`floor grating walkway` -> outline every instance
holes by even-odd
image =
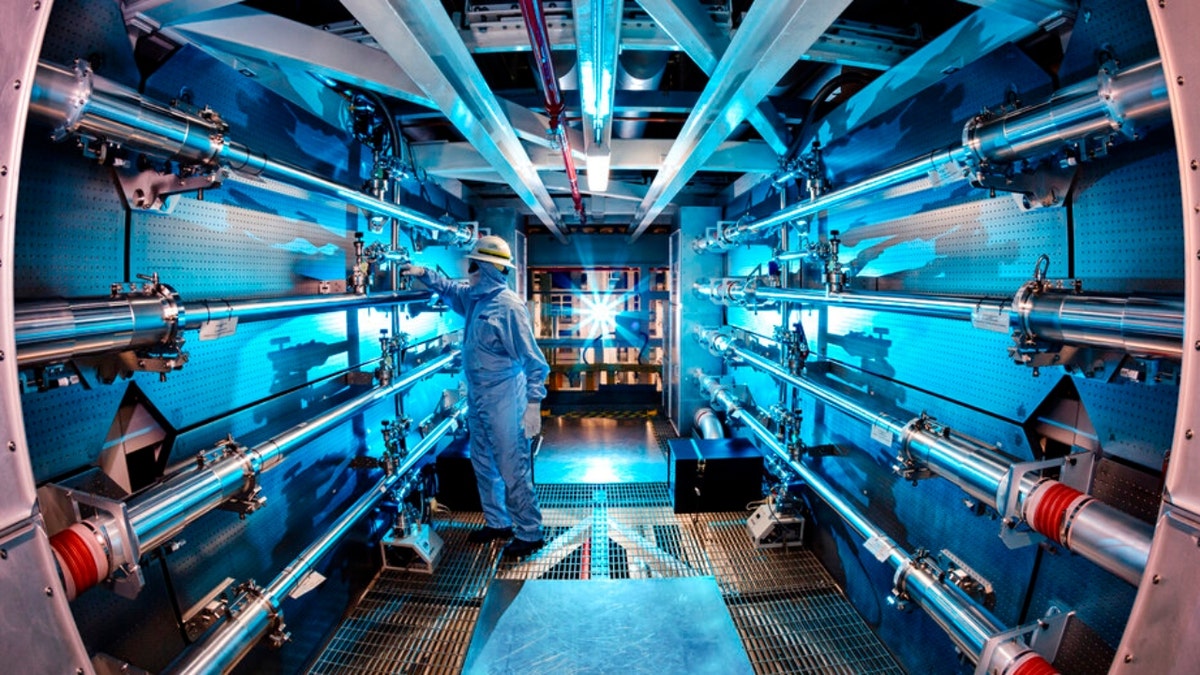
[[[570,484],[551,483],[538,487],[546,529],[547,547],[527,561],[499,562],[500,542],[486,547],[467,543],[466,534],[483,524],[479,513],[458,513],[439,516],[434,525],[447,547],[434,576],[384,569],[341,625],[310,673],[422,673],[451,675],[460,672],[483,599],[493,579],[613,579],[714,576],[757,673],[903,673],[811,552],[799,548],[754,550],[744,530],[746,513],[674,514],[666,483]]]

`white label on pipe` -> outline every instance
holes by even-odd
[[[298,598],[306,594],[320,585],[327,579],[315,570],[308,573],[292,591],[288,596],[293,599]]]
[[[199,338],[201,341],[218,339],[234,335],[236,331],[238,321],[237,317],[229,317],[231,318],[207,321],[201,325]]]
[[[891,432],[882,426],[873,424],[870,435],[872,439],[880,443],[886,447],[890,448],[893,444],[894,436]]]
[[[1010,328],[1010,319],[1008,311],[999,311],[994,307],[986,307],[982,306],[977,308],[972,312],[971,322],[974,328],[1003,333],[1009,332]]]
[[[894,545],[890,539],[884,537],[876,536],[869,539],[864,542],[864,547],[875,557],[878,562],[882,563],[887,560]]]

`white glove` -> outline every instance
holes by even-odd
[[[402,265],[399,270],[401,275],[408,276],[414,276],[421,277],[425,275],[427,271],[427,269],[423,267],[405,263],[407,264]]]
[[[529,402],[523,416],[522,423],[525,438],[530,439],[541,433],[541,427],[542,423],[541,416],[541,407],[540,402]]]

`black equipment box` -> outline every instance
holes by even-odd
[[[668,441],[668,480],[675,513],[743,511],[749,503],[763,499],[763,458],[761,452],[745,438],[726,439],[675,439]]]
[[[436,496],[438,501],[455,511],[481,511],[482,507],[478,491],[476,478],[469,453],[467,438],[458,438],[447,446],[437,457],[436,466],[438,485]]]

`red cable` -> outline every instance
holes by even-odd
[[[573,203],[580,218],[580,225],[586,225],[586,216],[579,187],[577,174],[567,130],[561,123],[565,105],[562,99],[553,65],[551,50],[545,19],[539,0],[519,0],[520,7],[530,40],[546,102],[547,113],[549,117],[550,130],[558,136],[567,176],[570,184]]]
[[[590,564],[591,560],[590,549],[590,539],[584,541],[581,550],[581,565],[580,580],[586,580],[590,578]]]
[[[1016,669],[1012,671],[1011,675],[1058,675],[1059,671],[1052,665],[1039,655],[1035,655],[1027,659],[1018,665]]]
[[[1031,525],[1036,531],[1061,544],[1067,543],[1062,538],[1062,525],[1065,520],[1069,506],[1084,493],[1060,483],[1056,482],[1044,489],[1044,493],[1037,505]]]
[[[52,547],[59,555],[66,569],[64,570],[74,583],[76,596],[99,582],[99,576],[91,549],[81,535],[72,529],[66,529],[51,537],[50,542]]]

